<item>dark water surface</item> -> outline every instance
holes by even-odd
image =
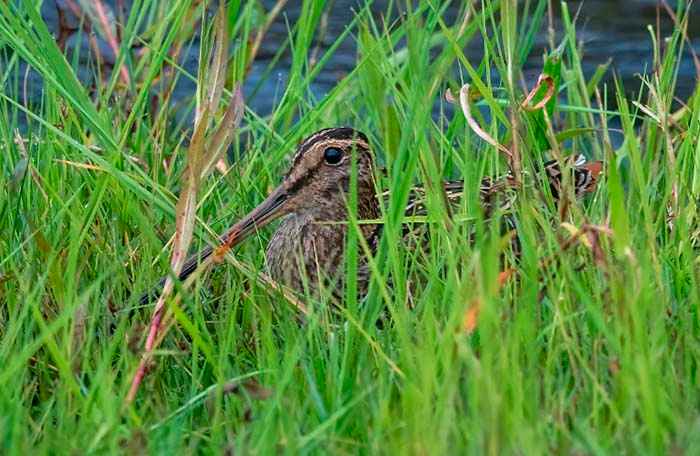
[[[607,77],[612,79],[613,71],[619,75],[628,91],[635,91],[640,85],[638,74],[649,71],[653,53],[649,26],[656,26],[658,17],[663,39],[673,28],[672,22],[657,0],[589,0],[567,2],[573,15],[580,9],[578,24],[578,39],[584,43],[583,64],[584,72],[590,75],[602,64],[612,58],[612,65]],[[287,51],[268,76],[264,72],[271,60],[288,35],[288,24],[292,24],[299,18],[301,1],[289,0],[284,13],[280,15],[265,37],[261,49],[244,86],[247,103],[261,115],[269,113],[283,91],[292,56]],[[353,69],[356,63],[356,48],[353,36],[349,36],[340,46],[312,85],[312,91],[320,97],[335,86],[338,80]],[[335,0],[330,8],[326,33],[319,45],[321,55],[344,30],[361,4],[358,0]],[[64,0],[44,0],[41,12],[51,30],[58,34],[60,21],[75,29],[79,29],[79,21],[68,9]],[[77,32],[64,38],[67,53],[79,50],[82,63],[78,71],[80,79],[89,86],[92,82],[93,72],[88,66],[90,46],[84,33]],[[696,70],[690,52],[686,49],[681,64],[678,82],[677,96],[683,100],[690,95],[696,84]],[[547,26],[545,22],[536,42],[536,46],[525,66],[525,79],[534,80],[541,70],[543,50],[547,48]],[[700,53],[700,1],[692,9],[689,24],[689,37],[692,47]],[[28,90],[22,98],[28,98],[27,102],[40,101],[43,82],[37,73],[29,71],[26,83]],[[186,102],[194,94],[194,83],[181,78],[175,93],[175,102]],[[198,45],[195,41],[190,52],[183,55],[181,64],[192,73],[196,73]],[[480,60],[483,52],[480,40],[474,40],[466,50],[468,58],[475,62]],[[114,57],[106,44],[97,38],[106,62],[114,61]],[[386,10],[388,1],[374,1],[372,9],[379,15]],[[116,11],[117,5],[130,5],[130,0],[110,0],[104,2]],[[456,21],[457,6],[447,11],[447,21]],[[557,41],[561,40],[561,23],[556,18]],[[275,0],[265,0],[261,3],[269,10],[274,4]],[[676,2],[668,1],[673,7]]]
[[[578,40],[583,43],[583,70],[588,75],[593,74],[598,66],[612,59],[608,79],[612,78],[613,72],[620,76],[626,88],[634,90],[639,87],[639,74],[649,70],[652,63],[653,53],[651,36],[647,26],[657,26],[657,0],[588,0],[567,2],[572,16],[579,10],[578,29]],[[356,48],[353,39],[348,39],[340,47],[314,85],[319,92],[328,91],[337,81],[339,76],[352,70],[355,64]],[[353,8],[357,8],[359,2],[350,0],[335,0],[330,15],[326,43],[331,43],[339,36],[350,21]],[[527,80],[535,80],[542,70],[542,56],[548,45],[547,25],[543,24],[542,30],[537,37],[535,47],[523,69]],[[684,99],[692,93],[696,83],[696,71],[691,54],[687,49],[682,59],[678,82],[677,96]],[[286,38],[287,30],[284,21],[278,19],[262,47],[269,51],[262,56],[275,54],[277,44]],[[688,34],[692,47],[700,53],[700,1],[691,10]],[[286,71],[291,62],[291,56],[287,55],[278,66],[279,79],[267,81],[263,94],[272,94],[281,89]],[[483,48],[480,40],[475,40],[466,48],[466,55],[472,62],[479,62],[483,54]],[[674,24],[662,8],[659,13],[661,33],[670,34]],[[561,41],[562,36],[558,10],[555,18],[556,42]],[[385,11],[388,1],[374,1],[373,10],[378,12]],[[298,18],[299,10],[292,7],[286,14],[291,24]],[[447,13],[449,21],[454,22],[459,8],[451,8]],[[270,5],[275,2],[268,0],[262,3]]]

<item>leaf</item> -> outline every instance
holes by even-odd
[[[526,97],[524,101],[521,104],[522,108],[531,112],[538,111],[544,108],[550,101],[554,93],[554,82],[552,78],[545,74],[541,74],[535,86]],[[546,92],[540,96],[542,87],[545,87]],[[536,98],[539,99],[533,106],[532,103]]]
[[[207,102],[210,111],[215,112],[220,102],[226,78],[227,66],[229,38],[226,15],[224,12],[224,2],[220,2],[219,11],[217,15],[215,25],[216,38],[215,51],[209,70],[210,74],[207,86],[210,90]]]
[[[589,98],[593,96],[596,88],[604,76],[612,62],[612,57],[606,63],[598,65],[598,66],[595,72],[591,77],[587,85],[587,94]]]
[[[610,204],[610,219],[614,234],[615,243],[618,254],[622,254],[629,245],[630,240],[629,227],[629,222],[625,206],[625,195],[620,176],[619,170],[617,165],[612,159],[607,169],[609,170],[607,179]]]
[[[537,151],[542,152],[546,151],[552,148],[550,141],[548,132],[551,127],[548,123],[553,117],[556,110],[561,74],[561,57],[559,51],[555,51],[545,57],[542,73],[539,77],[537,84],[528,95],[523,103],[527,102],[527,106],[532,106],[526,109],[525,117],[534,140]]]
[[[479,298],[475,298],[472,302],[470,306],[465,313],[463,323],[463,329],[467,335],[471,334],[476,329],[481,308],[481,301]]]
[[[244,102],[241,88],[238,83],[234,89],[232,99],[225,113],[222,121],[210,142],[205,155],[200,177],[203,179],[211,172],[224,153],[229,147],[242,119],[244,111]]]
[[[461,108],[469,126],[477,135],[489,144],[495,147],[507,157],[512,159],[512,153],[504,146],[498,142],[481,128],[478,123],[473,117],[471,113],[470,102],[473,98],[470,94],[470,84],[464,84],[461,89],[459,99]]]
[[[28,167],[28,158],[21,158],[17,163],[14,168],[12,173],[12,177],[10,178],[9,187],[10,190],[13,191],[17,190],[20,186],[26,174]]]
[[[472,301],[469,307],[464,314],[463,323],[463,330],[468,335],[474,332],[478,324],[478,320],[482,305],[481,297],[475,297]],[[497,288],[500,290],[505,285],[515,272],[515,271],[512,267],[498,273],[497,282]]]
[[[561,143],[579,136],[590,133],[596,132],[596,129],[592,128],[572,128],[560,132],[555,135],[555,137],[558,143]]]

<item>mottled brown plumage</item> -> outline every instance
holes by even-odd
[[[357,217],[361,220],[377,219],[380,215],[374,185],[373,160],[367,139],[363,134],[349,128],[336,128],[319,131],[300,144],[291,169],[285,177],[282,186],[291,194],[285,214],[267,246],[266,258],[268,269],[273,279],[298,291],[307,290],[318,296],[321,286],[330,287],[330,291],[342,290],[343,263],[347,224],[330,222],[344,222],[348,219],[346,198],[350,190],[354,156],[356,165],[357,185]],[[378,225],[363,224],[360,228],[367,241],[372,242],[378,231]],[[361,274],[358,285],[361,293],[366,289],[366,274]]]
[[[221,245],[228,249],[273,220],[281,218],[280,223],[269,242],[266,255],[267,268],[273,279],[295,290],[318,296],[323,287],[337,297],[341,296],[343,288],[345,239],[348,227],[344,222],[348,219],[347,204],[354,164],[357,178],[357,219],[370,220],[381,217],[374,180],[374,162],[367,136],[351,128],[328,128],[315,133],[300,143],[290,169],[280,184],[263,202],[229,230],[221,239]],[[593,188],[601,165],[571,162],[572,181],[577,197]],[[511,186],[511,180],[507,177],[499,180],[484,179],[479,190],[481,199],[485,206],[491,206],[499,200],[498,195]],[[552,161],[545,164],[544,170],[554,197],[559,196],[562,174],[557,162]],[[422,202],[423,188],[415,187],[411,195],[406,210],[407,215],[426,214]],[[182,281],[195,270],[200,262],[215,252],[209,247],[191,258],[185,265],[180,275]],[[445,194],[449,203],[458,202],[465,190],[463,181],[444,182]],[[367,244],[374,248],[380,235],[381,225],[361,224],[360,228]],[[358,274],[358,294],[365,295],[369,277],[365,257],[361,253]]]

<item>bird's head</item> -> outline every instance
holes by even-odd
[[[367,137],[362,132],[345,127],[320,130],[305,139],[298,145],[291,167],[280,185],[268,195],[266,199],[233,227],[229,234],[236,238],[236,243],[257,229],[284,215],[305,212],[313,213],[314,218],[333,220],[333,216],[343,212],[347,204],[347,194],[350,190],[353,172],[356,172],[358,199],[374,198],[373,167],[373,160]]]
[[[356,170],[358,192],[374,191],[373,182],[373,160],[367,138],[364,134],[351,128],[331,128],[318,131],[301,142],[298,147],[290,169],[286,175],[280,188],[288,206],[287,212],[329,207],[346,207],[345,197],[350,190],[353,165]]]

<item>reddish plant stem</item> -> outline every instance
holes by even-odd
[[[95,0],[94,5],[95,11],[107,42],[114,54],[116,59],[119,53],[119,44],[110,27],[105,8],[101,0]],[[119,67],[120,76],[124,84],[128,87],[130,84],[130,76],[128,70],[124,64],[122,63]]]

